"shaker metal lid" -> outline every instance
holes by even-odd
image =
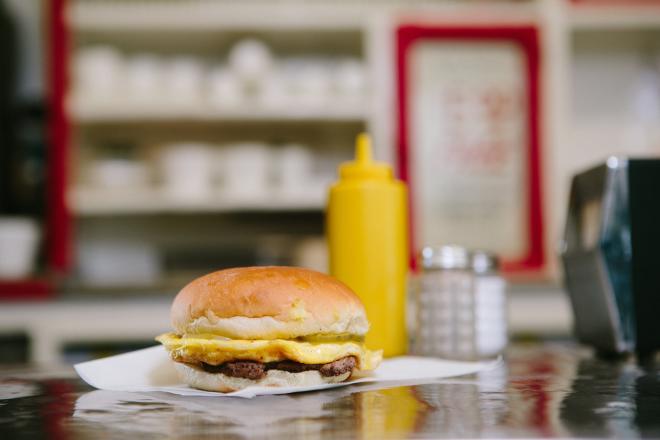
[[[469,269],[469,254],[466,248],[455,245],[445,245],[443,246],[427,246],[423,248],[419,255],[419,261],[421,266],[425,269]]]
[[[471,253],[471,266],[474,272],[479,273],[487,273],[496,271],[499,267],[499,261],[497,256],[493,253],[481,250],[476,250]]]

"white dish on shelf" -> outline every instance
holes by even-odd
[[[125,66],[123,58],[118,50],[111,46],[95,46],[80,50],[76,53],[74,61],[74,89],[78,91],[78,94],[91,101],[100,101],[102,102],[115,99],[115,91],[120,88],[124,80]]]
[[[305,191],[307,185],[311,179],[314,160],[312,153],[309,148],[302,145],[294,144],[289,144],[284,146],[278,151],[276,156],[275,179],[277,186],[279,192],[286,194],[299,194]]]
[[[271,148],[265,144],[245,142],[232,145],[225,149],[223,154],[224,160],[222,170],[223,182],[226,193],[236,197],[255,198],[267,198],[272,172],[271,162],[272,154]]]
[[[121,159],[101,159],[90,164],[88,175],[88,179],[93,186],[104,189],[116,189],[142,187],[148,185],[150,178],[150,171],[146,163],[133,160]]]
[[[35,262],[40,238],[40,232],[36,221],[27,217],[0,217],[0,279],[19,279],[27,277],[34,271]]]
[[[360,101],[366,99],[367,91],[367,87],[365,67],[363,63],[356,59],[347,58],[339,61],[336,65],[334,73],[334,85],[335,91],[343,100]]]
[[[234,108],[240,105],[244,102],[245,98],[240,80],[233,71],[223,66],[215,66],[207,75],[206,81],[207,95],[206,101],[211,108],[216,109],[229,109]]]
[[[271,71],[273,64],[273,57],[267,45],[258,39],[251,38],[242,40],[236,43],[231,49],[228,56],[228,63],[230,68],[237,76],[242,81],[247,85],[261,82]]]
[[[95,286],[132,285],[138,286],[143,285],[153,285],[162,275],[162,269],[158,251],[153,245],[133,240],[125,241],[92,240],[81,242],[78,247],[79,274],[82,282]]]
[[[135,55],[129,58],[126,63],[125,74],[123,81],[115,91],[115,93],[125,93],[125,99],[127,103],[138,104],[144,106],[156,103],[159,100],[164,87],[163,68],[164,64],[162,60],[158,57],[149,53],[145,53]]]
[[[171,105],[195,105],[202,101],[204,78],[206,72],[205,67],[200,59],[188,56],[180,56],[167,61],[163,72],[164,80],[164,88],[162,91],[167,99],[167,103]]]
[[[205,200],[209,198],[212,192],[213,174],[214,170],[211,151],[209,147],[205,144],[189,142],[170,145],[162,149],[159,162],[164,193],[174,199],[189,200]]]

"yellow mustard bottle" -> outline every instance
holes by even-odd
[[[405,317],[406,290],[408,267],[407,191],[404,183],[394,178],[391,167],[387,164],[373,161],[369,136],[363,133],[358,136],[356,144],[356,156],[354,161],[343,163],[339,168],[339,179],[330,189],[326,218],[326,229],[329,249],[330,273],[353,289],[364,303],[371,326],[366,338],[366,345],[372,349],[382,349],[385,357],[405,354],[407,350],[407,339]]]

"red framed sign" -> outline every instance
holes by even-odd
[[[530,26],[471,27],[404,25],[397,29],[398,147],[398,169],[400,177],[409,184],[410,192],[411,256],[423,245],[451,243],[493,251],[502,257],[504,269],[510,272],[537,271],[543,269],[545,263],[540,162],[539,49],[537,28]]]

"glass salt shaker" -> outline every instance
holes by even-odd
[[[507,343],[506,284],[497,271],[498,265],[497,258],[492,254],[482,251],[471,252],[459,246],[424,247],[419,257],[421,272],[416,295],[417,316],[414,347],[416,354],[463,360],[474,360],[496,356],[503,351]]]
[[[477,353],[480,358],[497,356],[503,352],[508,344],[506,282],[498,273],[498,259],[494,254],[483,251],[473,251],[471,257],[471,266],[474,274],[473,285],[474,294]]]
[[[473,301],[472,276],[468,250],[459,246],[426,246],[420,253],[419,260],[421,271],[416,297],[416,311],[415,351],[417,355],[442,357],[452,359],[471,359],[476,351],[475,320]]]

